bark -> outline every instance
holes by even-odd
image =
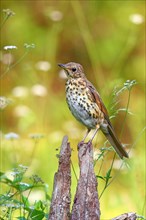
[[[76,193],[74,200],[72,211],[71,220],[99,220],[100,218],[100,212],[98,195],[97,190],[97,180],[94,172],[93,159],[93,147],[91,142],[87,142],[89,143],[80,144],[78,154],[80,170],[80,176],[78,182]]]
[[[71,198],[70,194],[71,180],[71,170],[70,166],[71,162],[70,156],[71,158],[71,150],[70,146],[68,142],[68,138],[66,135],[63,139],[60,152],[59,159],[59,165],[58,170],[54,177],[54,186],[51,204],[50,211],[49,215],[48,220],[69,220],[70,218],[70,202]]]
[[[136,220],[138,218],[136,214],[137,213],[131,213],[133,212],[129,213],[125,213],[120,215],[116,217],[111,219],[112,220]]]
[[[70,213],[71,193],[70,195],[71,185],[71,158],[70,160],[71,154],[71,150],[70,145],[68,142],[68,138],[66,135],[63,139],[60,152],[59,159],[59,165],[58,170],[54,177],[54,187],[52,197],[51,205],[48,220],[100,220],[100,209],[97,188],[97,180],[94,172],[93,159],[93,148],[92,143],[88,142],[83,144],[84,143],[79,144],[78,153],[79,164],[80,170],[80,174],[75,195],[71,215]],[[135,213],[131,212],[125,213],[118,216],[114,218],[108,218],[114,220],[135,220],[139,218]]]

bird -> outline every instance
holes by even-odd
[[[85,140],[89,133],[92,129],[95,129],[93,136],[90,141],[91,141],[91,143],[95,136],[99,129],[100,129],[113,147],[121,159],[123,159],[123,157],[128,158],[128,154],[123,147],[116,134],[109,118],[108,112],[99,94],[96,89],[92,84],[86,77],[84,70],[81,64],[73,62],[70,62],[65,64],[59,63],[58,66],[60,67],[65,71],[67,78],[65,86],[66,88],[66,100],[69,108],[73,116],[87,128],[87,131],[85,136],[82,141],[84,143]]]

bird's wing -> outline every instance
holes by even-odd
[[[112,127],[108,114],[108,112],[101,98],[100,97],[99,93],[98,93],[93,85],[88,81],[87,82],[87,87],[89,91],[89,98],[98,105],[99,109],[103,112],[105,118],[109,125]]]
[[[107,138],[111,144],[113,146],[120,157],[120,158],[124,159],[122,158],[124,157],[128,158],[128,156],[127,152],[123,149],[122,145],[118,139],[111,124],[108,114],[107,110],[100,97],[100,96],[93,85],[89,82],[87,82],[87,86],[89,93],[89,98],[98,105],[99,109],[103,112],[105,120],[107,124],[108,125],[106,129],[108,130],[105,133],[105,127],[104,130],[102,126],[101,125],[101,129],[104,134]]]

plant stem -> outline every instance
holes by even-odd
[[[106,179],[104,188],[103,189],[99,197],[99,199],[100,199],[107,187],[110,185],[111,181],[109,183],[109,179]],[[115,160],[116,154],[116,152],[114,155],[110,169],[110,174],[112,171],[113,165]]]
[[[2,79],[10,70],[23,60],[26,55],[28,54],[29,50],[26,50],[24,54],[23,53],[22,57],[19,57],[21,58],[17,60],[19,61],[15,61],[17,62],[10,66],[9,64],[6,70],[1,76],[0,78]]]
[[[124,130],[124,129],[126,118],[128,114],[129,105],[130,101],[131,90],[129,88],[128,93],[128,99],[126,109],[125,115],[123,121],[121,131],[120,136],[121,138]]]
[[[8,20],[9,16],[10,15],[6,15],[3,21],[2,22],[1,26],[0,27],[1,30],[2,28],[7,20]]]

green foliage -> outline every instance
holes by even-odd
[[[10,174],[12,178],[7,177],[7,174],[3,173],[0,173],[0,180],[1,188],[4,183],[7,187],[7,191],[4,193],[0,195],[0,205],[1,213],[1,219],[12,219],[15,217],[18,219],[32,219],[36,220],[47,219],[46,210],[47,210],[48,202],[50,201],[50,197],[47,194],[45,185],[41,178],[36,175],[33,175],[29,178],[30,182],[27,180],[27,184],[25,181],[24,183],[25,176],[25,172],[26,174],[28,168],[22,165],[19,165],[19,167],[15,168]],[[34,203],[28,200],[33,190],[35,190],[38,188],[42,188],[42,189],[45,194],[45,198],[46,198],[43,202],[43,200],[34,201]]]
[[[124,84],[122,88],[115,92],[114,90],[112,104],[113,105],[115,109],[112,116],[110,117],[115,117],[120,111],[124,111],[125,113],[124,119],[121,125],[121,135],[123,131],[123,130],[128,114],[131,114],[131,112],[129,112],[129,106],[131,94],[131,90],[133,87],[133,86],[137,84],[136,80],[127,80]],[[105,162],[105,158],[106,154],[110,151],[114,151],[112,147],[106,147],[107,141],[104,143],[104,147],[101,148],[97,158],[95,159],[94,166],[97,165],[98,162],[102,161],[100,166],[99,167],[99,171],[97,177],[99,179],[104,180],[104,185],[103,190],[102,190],[100,195],[99,196],[100,199],[109,185],[111,185],[112,182],[116,180],[118,175],[120,172],[120,171],[124,164],[128,170],[130,167],[127,162],[129,161],[124,160],[120,162],[119,168],[116,173],[112,176],[112,171],[114,171],[114,169],[115,153],[112,160],[110,168],[107,170],[105,176],[100,175],[100,173],[102,169],[102,167]],[[118,109],[115,108],[115,107],[117,104],[117,99],[119,95],[125,91],[126,90],[128,90],[128,98],[126,108]]]

